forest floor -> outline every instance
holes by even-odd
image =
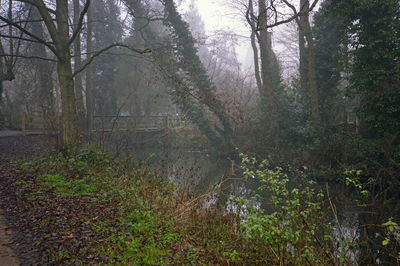
[[[10,163],[10,161],[31,159],[36,158],[42,154],[55,140],[47,136],[31,135],[23,137],[21,131],[2,130],[0,133],[0,265],[36,264],[38,261],[39,253],[35,249],[33,243],[32,235],[23,231],[19,224],[17,216],[13,212],[14,208],[12,199],[13,195],[10,192],[9,181],[21,174],[14,169]]]
[[[282,257],[276,256],[264,242],[243,237],[239,232],[240,216],[236,213],[221,214],[216,208],[203,208],[209,199],[206,195],[212,195],[215,191],[202,195],[194,195],[187,191],[178,188],[169,180],[166,172],[151,168],[147,162],[137,162],[133,160],[113,161],[109,155],[93,149],[82,149],[76,152],[45,152],[54,146],[55,139],[45,135],[0,137],[0,210],[3,214],[0,219],[0,239],[4,239],[5,243],[0,243],[0,266],[9,265],[172,265],[275,265],[282,261]],[[286,259],[301,263],[287,263],[295,265],[306,264],[302,257],[294,257],[287,251]],[[322,257],[319,261],[326,260],[325,255],[317,250]],[[2,253],[6,254],[2,260]]]
[[[195,219],[193,223],[186,222],[196,211],[184,203],[183,196],[175,199],[173,187],[161,181],[149,171],[146,164],[130,162],[126,164],[113,162],[108,155],[92,151],[83,151],[79,154],[67,157],[55,152],[49,153],[45,150],[53,146],[55,139],[43,135],[34,136],[14,136],[0,137],[0,210],[3,214],[0,218],[0,238],[5,243],[0,243],[0,265],[74,265],[111,264],[136,265],[212,263],[231,260],[228,254],[226,259],[221,257],[235,234],[230,220],[214,219],[214,216],[206,215],[207,219]],[[211,223],[215,231],[207,231]],[[192,206],[194,201],[190,200]]]

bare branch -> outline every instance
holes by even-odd
[[[78,24],[74,26],[76,27],[68,43],[68,47],[71,45],[76,38],[77,36],[80,32],[81,31],[84,18],[84,17],[88,10],[91,2],[91,0],[87,0],[85,4],[84,8],[81,13],[80,15]]]
[[[55,62],[59,62],[55,59],[49,58],[47,58],[36,56],[21,55],[17,55],[13,54],[15,55],[5,54],[1,54],[1,56],[9,56],[27,59],[38,59],[48,61]]]
[[[55,55],[56,53],[56,51],[54,46],[50,43],[44,40],[33,34],[27,30],[25,28],[2,16],[0,16],[0,20],[16,28],[22,32],[35,40],[39,43],[46,45]]]
[[[134,52],[141,54],[149,53],[152,51],[148,48],[147,48],[143,50],[136,49],[124,44],[120,44],[116,43],[118,44],[113,44],[106,47],[98,51],[92,55],[92,57],[87,60],[82,66],[82,67],[73,73],[73,77],[74,77],[81,72],[89,65],[91,64],[94,59],[102,54],[107,51],[114,47],[121,47],[126,48]]]
[[[26,3],[27,3],[33,6],[37,6],[36,5],[33,1],[27,0],[13,0],[16,1]],[[46,8],[49,13],[50,13],[55,15],[56,13],[56,11],[47,7]]]
[[[314,0],[311,6],[307,10],[303,10],[305,9],[304,5],[299,12],[296,9],[288,0],[281,0],[293,11],[293,15],[290,17],[286,19],[279,21],[275,21],[275,23],[267,25],[266,24],[266,28],[272,28],[283,24],[288,23],[307,13],[313,10],[318,2],[320,0]],[[261,30],[261,29],[257,27],[257,31]]]

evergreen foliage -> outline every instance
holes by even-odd
[[[212,82],[208,76],[207,72],[199,58],[195,44],[188,25],[177,11],[173,1],[171,0],[165,0],[166,18],[165,22],[172,34],[172,39],[176,45],[174,47],[177,54],[181,55],[178,67],[180,68],[190,76],[190,79],[194,86],[196,95],[201,103],[208,107],[217,117],[221,123],[222,129],[216,124],[216,129],[225,140],[226,144],[230,144],[230,139],[232,135],[232,130],[230,122],[224,109],[223,103],[217,98],[215,85]]]
[[[93,66],[94,108],[94,113],[98,115],[115,115],[118,109],[117,102],[117,97],[118,93],[114,85],[120,59],[119,56],[111,54],[102,55],[94,61]],[[114,1],[106,0],[97,0],[93,6],[93,17],[94,21],[93,26],[93,35],[94,51],[97,51],[113,43],[117,43],[122,40],[123,30],[122,23],[119,18],[120,10],[118,6]],[[117,51],[117,48],[110,51]]]
[[[315,14],[313,32],[315,39],[316,69],[317,79],[319,89],[320,103],[320,108],[322,120],[326,126],[332,126],[338,119],[338,113],[334,110],[342,110],[344,102],[344,89],[341,85],[343,78],[347,73],[348,69],[346,68],[347,64],[348,43],[345,17],[338,15],[338,5],[333,0],[326,0],[321,5],[319,11]]]

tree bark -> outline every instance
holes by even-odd
[[[41,60],[34,60],[35,67],[38,75],[38,90],[40,103],[39,104],[42,110],[44,118],[46,122],[46,128],[50,129],[51,128],[55,127],[54,122],[54,96],[53,91],[52,72],[52,66],[49,61]],[[42,58],[46,58],[47,56],[46,50],[44,45],[36,43],[33,43],[32,48],[32,52],[36,55]],[[32,22],[32,33],[41,38],[44,38],[44,31],[41,22]],[[34,20],[40,20],[40,15],[35,7],[34,8],[31,15]]]
[[[75,76],[74,82],[76,102],[78,118],[79,126],[80,130],[84,130],[85,126],[85,111],[83,97],[83,90],[82,77],[80,73]],[[74,71],[80,69],[81,65],[81,38],[79,32],[74,42]],[[80,13],[80,0],[74,0],[73,2],[74,16],[73,20],[74,26],[74,31],[78,30]]]
[[[233,131],[231,123],[222,103],[216,94],[216,87],[210,79],[206,70],[197,54],[192,35],[186,23],[182,19],[176,8],[173,0],[165,0],[164,4],[167,15],[166,21],[174,30],[175,40],[180,48],[184,69],[190,76],[190,80],[194,83],[199,101],[204,105],[208,107],[210,111],[214,113],[222,127],[221,129],[217,124],[216,129],[224,140],[227,147],[231,146]]]
[[[301,17],[300,15],[298,22],[299,28],[298,32],[299,38],[299,63],[300,85],[300,94],[303,100],[308,98],[309,91],[308,88],[308,70],[307,55],[307,51],[304,30],[305,32],[305,26],[303,25],[307,24],[308,18],[307,16],[303,15]],[[301,0],[300,3],[301,8],[303,7],[304,10],[305,0]]]
[[[70,61],[60,61],[57,66],[59,83],[60,83],[61,100],[62,110],[62,130],[63,146],[73,146],[77,144],[78,131],[77,122],[76,108],[74,91],[74,87],[72,75],[72,67]]]
[[[258,89],[261,96],[262,85],[262,82],[260,74],[259,57],[258,52],[258,48],[256,42],[256,26],[254,21],[253,20],[254,9],[253,6],[253,0],[249,0],[248,5],[249,3],[248,9],[246,13],[246,18],[248,22],[251,27],[251,37],[250,35],[251,44],[253,52],[254,67],[257,86]]]
[[[279,134],[278,111],[274,88],[275,88],[273,73],[274,63],[274,56],[271,43],[271,36],[268,32],[268,17],[266,5],[264,0],[258,0],[259,8],[259,14],[258,19],[259,23],[259,32],[258,39],[260,48],[261,68],[261,73],[263,84],[260,94],[262,105],[263,110],[267,118],[269,125],[271,145],[276,146],[278,142]]]
[[[301,10],[304,14],[300,18],[298,23],[299,25],[299,35],[300,55],[300,73],[303,78],[301,78],[302,86],[303,88],[303,81],[307,86],[305,91],[308,91],[310,107],[311,119],[313,125],[318,126],[322,123],[321,122],[319,107],[319,97],[316,77],[315,62],[315,57],[314,42],[311,28],[309,20],[309,0],[300,0]],[[304,37],[307,45],[305,49],[301,47],[301,42],[304,42]],[[302,55],[302,49],[303,51],[303,58]]]
[[[69,46],[70,37],[69,36],[68,13],[68,0],[57,0],[56,15],[57,28],[55,44],[56,45],[58,61],[57,65],[58,75],[60,85],[62,108],[62,138],[64,147],[73,146],[78,145],[78,128],[74,90],[74,82],[72,74],[71,57]]]
[[[92,72],[92,68],[91,64],[89,64],[86,69],[86,107],[87,129],[89,133],[92,128],[93,126],[93,85]],[[90,53],[92,53],[93,47],[92,39],[93,31],[93,23],[92,25],[93,15],[92,6],[90,6],[87,13],[87,57],[88,59],[90,57]]]

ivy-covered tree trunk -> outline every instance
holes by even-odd
[[[224,139],[226,145],[230,145],[232,134],[232,126],[227,114],[222,103],[218,98],[216,94],[216,88],[210,79],[197,53],[197,49],[195,47],[193,38],[188,25],[177,11],[176,7],[173,0],[165,0],[164,2],[166,14],[165,24],[170,27],[173,33],[174,40],[178,46],[177,47],[178,52],[182,57],[181,67],[186,71],[197,90],[197,94],[201,103],[209,108],[216,116],[218,118],[222,128],[216,127],[220,134]]]
[[[231,128],[228,119],[220,121],[215,124],[207,117],[206,108],[207,106],[213,113],[220,102],[216,99],[215,91],[211,88],[209,80],[200,86],[198,86],[201,78],[208,78],[204,69],[200,69],[202,66],[198,58],[194,46],[193,39],[189,40],[189,44],[182,45],[182,39],[174,38],[174,46],[178,46],[175,51],[171,48],[166,48],[165,41],[154,33],[146,18],[146,10],[143,4],[140,0],[124,0],[134,13],[134,26],[141,34],[144,38],[147,46],[151,48],[153,52],[154,58],[162,74],[167,85],[170,89],[170,93],[175,104],[180,108],[187,118],[193,122],[199,129],[210,141],[216,149],[222,150],[231,148]],[[196,61],[200,64],[194,68],[201,72],[193,71],[193,63],[188,59],[194,55],[197,57]],[[189,38],[191,36],[186,23],[182,21],[185,26],[183,33]],[[169,2],[169,8],[174,10],[174,16],[179,16],[175,9],[173,2]],[[182,77],[178,70],[180,68],[191,77],[189,78]],[[225,115],[222,108],[216,114],[217,118]],[[171,30],[175,33],[175,28],[169,23]],[[191,88],[196,86],[196,91]],[[187,53],[185,58],[183,54]],[[194,77],[197,75],[201,77]]]

